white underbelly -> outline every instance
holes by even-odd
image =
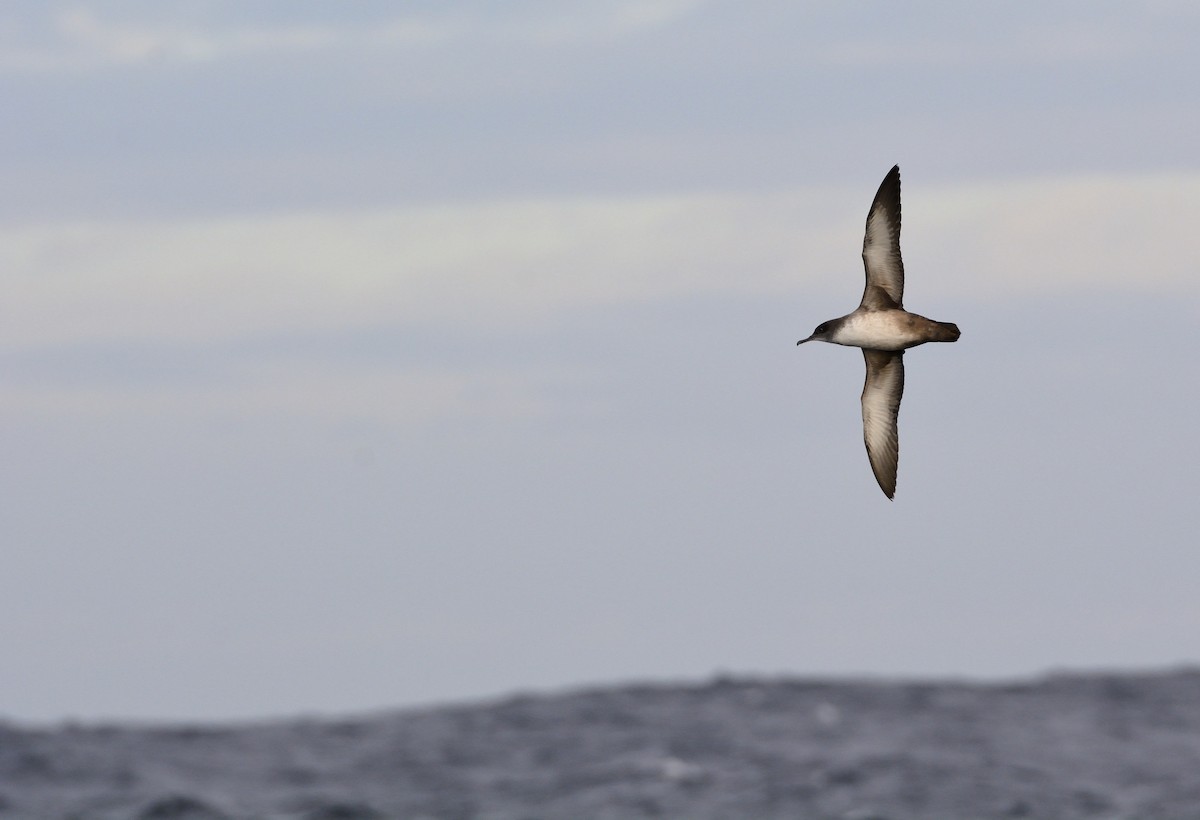
[[[852,314],[839,330],[835,342],[839,344],[879,350],[900,350],[911,346],[919,341],[919,329],[906,312],[897,310],[884,310]]]

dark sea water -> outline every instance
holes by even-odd
[[[177,818],[512,820],[607,818],[918,820],[993,818],[1200,818],[1200,670],[1147,675],[1062,675],[1020,684],[913,683],[724,678],[694,686],[630,686],[342,719],[179,727],[66,726],[44,729],[0,724],[0,818],[156,819]]]

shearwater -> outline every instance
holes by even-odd
[[[903,309],[904,268],[899,245],[901,222],[900,174],[898,164],[890,170],[879,187],[868,214],[862,254],[866,273],[866,285],[859,308],[848,315],[820,323],[809,337],[798,342],[821,341],[862,348],[866,366],[866,378],[861,398],[865,444],[875,478],[887,497],[893,500],[896,487],[899,445],[897,421],[904,385],[904,350],[929,342],[955,342],[961,333],[956,324],[934,321]]]

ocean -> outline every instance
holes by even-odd
[[[636,817],[705,820],[972,820],[988,818],[1150,818],[1200,818],[1200,670],[1182,670],[1149,674],[1060,674],[1022,682],[992,683],[723,677],[691,685],[631,685],[509,697],[493,701],[347,717],[214,725],[68,725],[41,727],[0,722],[0,819],[70,820],[254,818],[258,820],[631,820]]]

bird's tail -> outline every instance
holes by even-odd
[[[933,340],[940,342],[954,342],[958,340],[960,336],[960,331],[956,324],[947,322],[935,322],[935,334]]]

